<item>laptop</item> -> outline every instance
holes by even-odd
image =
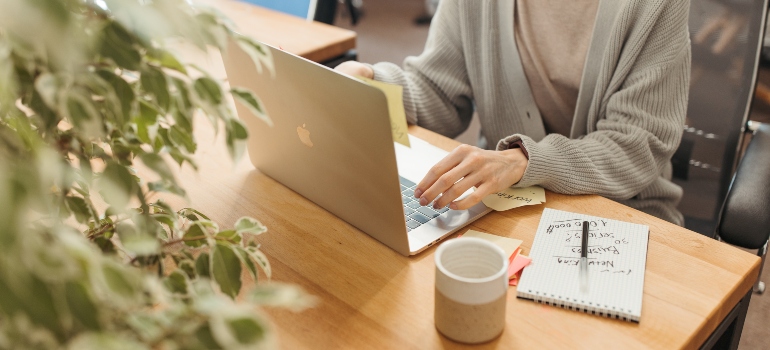
[[[274,75],[266,69],[258,71],[254,62],[237,44],[231,41],[224,62],[230,86],[249,88],[260,98],[264,109],[273,122],[272,127],[255,116],[236,100],[236,109],[240,119],[246,124],[250,135],[247,147],[251,163],[262,172],[399,253],[406,256],[417,254],[490,211],[482,202],[467,210],[434,209],[430,206],[421,207],[413,195],[414,188],[433,165],[448,153],[416,137],[410,136],[410,149],[393,141],[386,98],[383,92],[358,80],[282,50],[264,45],[273,55]]]

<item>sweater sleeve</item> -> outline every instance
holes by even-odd
[[[606,107],[598,111],[598,123],[589,126],[588,134],[578,139],[570,139],[561,135],[551,134],[537,142],[524,135],[514,134],[499,141],[497,150],[508,149],[511,144],[521,141],[529,154],[528,166],[517,187],[540,185],[555,192],[569,194],[598,194],[618,201],[634,197],[658,178],[676,150],[681,140],[687,105],[691,54],[687,25],[689,5],[687,0],[664,1],[657,18],[650,24],[651,28],[643,28],[637,32],[649,33],[646,40],[640,40],[640,47],[623,47],[624,52],[639,52],[631,67],[615,67],[615,74],[625,74],[625,78],[613,92],[593,105]]]
[[[460,14],[458,0],[442,0],[431,24],[426,45],[422,54],[416,57],[409,57],[404,61],[403,69],[392,63],[378,63],[373,65],[374,79],[403,86],[403,94],[404,106],[408,121],[449,137],[455,137],[465,130],[469,124],[473,113],[472,93],[464,58],[459,18]]]

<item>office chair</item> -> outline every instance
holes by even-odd
[[[745,129],[755,89],[761,49],[764,37],[768,0],[691,0],[689,24],[692,44],[692,71],[686,123],[681,145],[672,159],[674,182],[683,188],[684,194],[678,209],[685,215],[685,227],[710,237],[714,236],[722,206],[732,179],[744,138]]]
[[[350,16],[352,24],[356,25],[360,17],[361,11],[360,9],[361,5],[351,0],[251,0],[239,0],[275,10],[300,17],[305,18],[310,21],[315,21],[333,25],[336,15],[338,2],[342,2],[347,12]]]
[[[744,155],[733,178],[723,205],[716,232],[717,238],[727,243],[749,249],[758,249],[757,254],[762,258],[759,275],[762,275],[762,267],[765,262],[770,234],[770,186],[770,161],[770,124],[758,125],[754,132]],[[762,294],[765,289],[764,283],[758,280],[753,289],[755,293]]]
[[[333,25],[336,16],[338,0],[239,0],[241,1],[300,17],[305,18],[309,21],[315,21]],[[321,63],[331,68],[343,62],[351,60],[357,60],[357,51],[353,49],[340,56]],[[351,15],[351,20],[355,26],[359,17],[358,9],[354,8],[353,0],[345,0],[345,4]]]

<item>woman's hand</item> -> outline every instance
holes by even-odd
[[[433,208],[441,208],[449,204],[449,208],[455,210],[462,210],[467,209],[478,203],[486,196],[504,189],[520,181],[528,164],[528,160],[520,148],[515,148],[503,151],[483,150],[479,148],[467,145],[461,145],[434,166],[416,187],[415,196],[423,206],[433,202]],[[452,202],[474,185],[477,189],[468,196],[456,202]]]
[[[337,71],[354,77],[362,77],[370,79],[373,79],[374,73],[372,69],[369,66],[356,61],[347,61],[340,64],[333,69]]]

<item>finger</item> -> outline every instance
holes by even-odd
[[[470,189],[477,181],[478,176],[474,174],[470,174],[454,184],[447,190],[442,193],[440,197],[435,200],[433,207],[436,209],[444,207],[455,201],[456,199]]]
[[[461,200],[455,202],[449,203],[449,208],[453,210],[465,210],[472,207],[480,202],[485,197],[493,192],[493,187],[490,185],[485,183],[480,186],[478,186],[474,192],[470,195]]]
[[[441,176],[461,163],[467,150],[465,149],[467,145],[461,145],[451,152],[432,167],[421,181],[417,185],[415,188],[415,198],[420,198],[424,192],[436,182]]]
[[[435,200],[440,195],[447,191],[459,181],[470,173],[471,169],[461,163],[459,165],[451,169],[442,175],[427,189],[422,194],[419,201],[422,206],[427,205]]]

